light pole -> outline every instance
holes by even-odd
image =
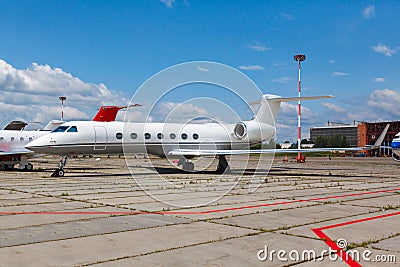
[[[66,97],[64,96],[60,96],[59,99],[61,102],[61,109],[62,107],[61,114],[61,121],[65,120],[64,119],[64,102],[66,99]]]
[[[297,54],[294,56],[294,60],[298,62],[298,96],[300,99],[301,95],[301,61],[304,61],[306,58],[307,57],[303,54]],[[301,149],[301,102],[299,98],[298,103],[298,149]],[[299,151],[298,154],[297,161],[301,161],[301,154]]]

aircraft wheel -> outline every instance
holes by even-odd
[[[194,170],[194,163],[190,162],[185,162],[183,165],[183,169],[186,171],[193,172]]]
[[[25,170],[28,171],[32,171],[33,169],[33,165],[31,163],[27,163],[29,164],[25,165]]]
[[[63,169],[57,168],[53,173],[51,176],[52,177],[63,177],[65,173]]]
[[[63,177],[65,173],[63,169],[59,169],[58,172],[58,177]]]
[[[12,164],[5,164],[4,168],[6,169],[4,170],[13,170],[14,169],[14,165]]]

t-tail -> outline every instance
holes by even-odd
[[[275,95],[269,94],[265,94],[260,101],[249,103],[252,104],[261,104],[261,105],[256,115],[255,120],[261,123],[265,123],[269,125],[274,126],[276,122],[281,103],[284,102],[289,102],[303,100],[313,100],[329,98],[333,98],[335,97],[330,95],[326,96],[322,96],[300,97],[292,97],[286,98]]]
[[[99,110],[92,120],[94,121],[103,122],[111,122],[116,120],[116,117],[119,110],[132,107],[136,107],[143,106],[140,104],[133,104],[135,105],[123,106],[101,106]]]
[[[279,110],[282,102],[294,101],[303,100],[311,100],[327,98],[333,98],[333,96],[297,97],[285,98],[275,95],[267,94],[262,96],[261,100],[254,102],[249,104],[260,104],[260,107],[254,119],[249,121],[243,121],[236,124],[234,128],[234,135],[239,139],[248,138],[249,144],[254,144],[270,140],[275,138],[276,129],[275,125]]]

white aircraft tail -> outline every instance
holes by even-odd
[[[275,125],[281,102],[288,102],[302,100],[312,100],[328,98],[333,98],[335,97],[330,95],[326,96],[322,96],[302,97],[292,97],[286,98],[275,95],[267,94],[262,96],[262,100],[250,103],[251,104],[261,104],[261,105],[258,111],[255,119],[260,122],[265,123],[271,125]]]
[[[65,123],[65,121],[57,120],[53,120],[51,121],[41,130],[46,131],[51,131],[58,127],[60,125],[64,123]]]

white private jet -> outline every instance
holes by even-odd
[[[194,171],[194,164],[187,159],[203,156],[213,156],[219,159],[217,172],[222,173],[229,168],[225,155],[247,154],[307,152],[328,151],[357,151],[371,148],[334,148],[296,149],[272,149],[250,150],[250,146],[274,139],[276,130],[275,123],[281,103],[288,101],[308,100],[330,98],[334,96],[300,97],[286,98],[267,94],[260,99],[260,107],[254,119],[249,121],[242,121],[235,124],[218,124],[214,123],[194,124],[162,123],[142,123],[120,122],[71,121],[60,126],[49,134],[32,141],[26,145],[27,149],[40,153],[60,155],[64,157],[53,175],[58,176],[64,176],[64,167],[69,156],[83,154],[100,154],[147,153],[159,156],[165,156],[178,158],[185,171]]]
[[[0,130],[0,168],[7,170],[12,170],[17,163],[20,169],[29,171],[33,169],[33,165],[30,163],[28,163],[28,159],[35,153],[25,148],[25,145],[36,138],[46,135],[52,130],[56,128],[66,122],[57,120],[51,120],[42,130],[28,131],[23,131],[24,126],[28,124],[24,123],[17,123],[14,128],[9,126],[13,124],[13,122],[9,124],[2,130]]]
[[[13,121],[6,126],[3,130],[0,130],[0,168],[6,170],[10,170],[14,169],[15,165],[18,165],[18,169],[22,170],[31,171],[33,167],[32,163],[28,163],[28,159],[34,156],[39,156],[31,150],[24,148],[28,143],[38,138],[48,134],[59,126],[65,123],[65,121],[59,120],[52,120],[41,130],[23,130],[27,123],[20,121]],[[102,122],[110,122],[114,121],[119,110],[129,107],[141,106],[139,103],[132,106],[102,106],[93,118],[93,121]]]

